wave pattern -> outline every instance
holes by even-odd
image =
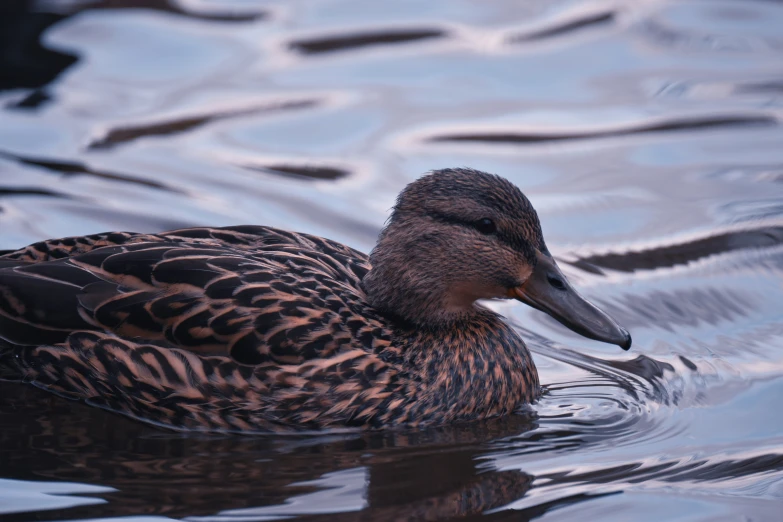
[[[730,231],[696,238],[685,242],[668,244],[629,252],[600,254],[580,257],[575,260],[566,260],[569,264],[591,273],[602,274],[601,268],[625,272],[632,272],[642,270],[652,270],[683,265],[712,256],[739,250],[770,248],[783,244],[783,226],[764,226],[761,227]]]
[[[540,131],[520,132],[499,130],[495,131],[490,130],[472,133],[458,133],[438,135],[428,138],[432,142],[473,142],[503,144],[523,144],[621,137],[625,136],[660,133],[687,132],[737,127],[749,127],[778,125],[777,119],[773,116],[738,115],[734,116],[708,117],[644,123],[609,129],[598,128],[594,129],[574,131],[538,132]]]
[[[713,513],[764,520],[780,518],[780,482],[783,477],[783,422],[777,413],[783,388],[783,244],[782,7],[779,2],[589,2],[357,2],[349,0],[234,2],[115,0],[69,2],[12,0],[0,19],[0,249],[12,249],[46,238],[118,230],[146,232],[200,225],[263,224],[322,235],[369,252],[400,188],[428,169],[465,165],[504,174],[522,188],[539,211],[549,245],[577,287],[632,331],[635,343],[629,354],[577,337],[543,314],[516,304],[496,303],[530,346],[545,388],[540,401],[505,419],[428,430],[243,437],[173,434],[10,383],[0,382],[0,521],[123,519],[145,517],[210,522],[268,520],[602,520],[701,520]]]
[[[353,33],[296,40],[289,43],[290,49],[309,55],[354,50],[367,47],[397,44],[444,37],[446,34],[443,30],[433,29],[407,30],[397,29],[399,30],[380,30],[363,33]]]

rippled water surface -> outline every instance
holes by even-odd
[[[547,317],[518,303],[494,305],[519,327],[533,353],[548,392],[530,412],[491,422],[425,431],[298,437],[187,436],[160,430],[18,385],[0,383],[0,520],[100,519],[245,522],[299,517],[309,520],[483,519],[488,520],[783,520],[783,3],[757,0],[665,1],[328,1],[108,0],[9,2],[0,20],[0,248],[15,248],[45,238],[114,230],[155,231],[195,225],[266,224],[317,234],[369,251],[399,189],[428,169],[464,165],[502,174],[521,186],[538,210],[550,248],[574,283],[632,331],[636,343],[629,353],[573,335]]]

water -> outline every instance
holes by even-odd
[[[0,20],[0,248],[15,248],[41,239],[111,230],[156,231],[194,225],[267,224],[326,236],[368,251],[399,189],[428,169],[465,165],[505,175],[524,189],[540,213],[548,244],[573,282],[633,332],[634,346],[629,353],[575,336],[542,314],[517,303],[494,304],[518,326],[532,351],[547,393],[531,412],[491,422],[431,430],[301,437],[189,436],[160,430],[25,387],[0,383],[0,520],[87,520],[241,522],[299,517],[308,520],[480,519],[485,520],[783,520],[783,202],[783,4],[771,1],[596,2],[582,1],[282,1],[132,0],[12,2]]]

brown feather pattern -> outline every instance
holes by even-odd
[[[374,428],[397,424],[416,425],[437,424],[506,414],[537,396],[538,379],[530,357],[516,334],[493,313],[482,311],[481,320],[458,328],[425,330],[396,326],[367,305],[360,281],[370,267],[367,256],[340,244],[317,237],[268,227],[188,228],[159,235],[112,233],[40,242],[1,257],[18,265],[0,270],[0,315],[2,330],[21,378],[51,391],[172,428],[242,431],[297,429],[310,430],[351,426]]]
[[[535,399],[539,392],[538,375],[523,341],[499,316],[480,307],[468,320],[424,327],[379,312],[369,304],[361,281],[371,268],[368,256],[346,246],[322,238],[260,226],[239,226],[222,228],[193,228],[155,234],[117,232],[39,242],[0,258],[0,376],[22,380],[51,391],[150,422],[178,429],[243,431],[308,430],[343,427],[379,428],[394,425],[431,425],[504,415]]]

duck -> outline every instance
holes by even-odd
[[[403,188],[370,255],[329,239],[265,226],[195,227],[159,233],[112,232],[42,241],[0,255],[0,378],[30,384],[50,392],[165,428],[192,431],[256,432],[407,428],[447,425],[509,415],[538,399],[542,390],[532,356],[518,333],[502,316],[480,303],[486,299],[515,299],[544,312],[584,337],[630,349],[631,334],[573,288],[546,247],[537,213],[521,189],[503,177],[468,168],[432,170]]]

